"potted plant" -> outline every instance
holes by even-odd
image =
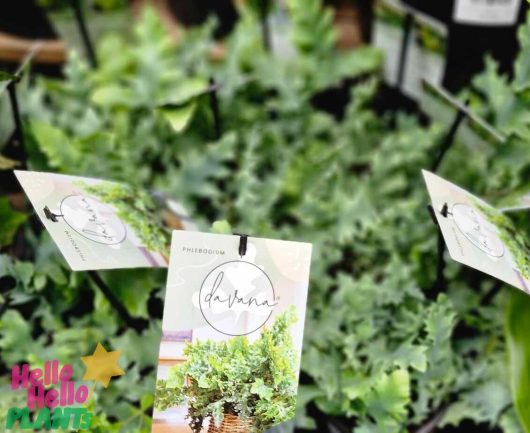
[[[259,338],[251,344],[245,336],[239,336],[226,341],[215,342],[210,340],[190,343],[185,348],[186,361],[171,368],[167,380],[157,380],[155,407],[160,410],[187,403],[189,424],[194,433],[200,433],[205,419],[210,421],[208,433],[227,433],[260,432],[274,425],[294,417],[298,381],[297,372],[298,358],[288,329],[296,320],[296,316],[293,308],[278,316],[271,327],[263,329]]]

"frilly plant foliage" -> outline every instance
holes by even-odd
[[[123,181],[161,190],[186,203],[194,218],[204,223],[224,219],[239,231],[266,237],[306,240],[314,244],[303,361],[306,383],[300,388],[298,425],[309,427],[316,423],[304,414],[304,405],[311,401],[333,424],[347,418],[346,429],[361,433],[403,433],[438,420],[440,426],[458,426],[466,420],[510,433],[522,433],[515,408],[525,404],[526,393],[514,387],[508,368],[504,316],[509,290],[488,278],[447,260],[447,293],[440,294],[435,291],[437,230],[424,209],[429,200],[418,169],[429,166],[447,125],[435,122],[424,128],[411,116],[397,113],[394,123],[370,109],[378,88],[380,53],[368,47],[342,56],[333,46],[334,32],[328,12],[322,13],[320,1],[288,0],[295,54],[287,60],[264,51],[256,15],[245,13],[226,42],[226,58],[217,64],[210,61],[211,25],[189,33],[181,45],[173,45],[153,12],[148,12],[138,24],[131,44],[116,36],[106,38],[99,48],[100,67],[92,72],[79,56],[70,55],[63,81],[42,79],[20,98],[28,120],[28,167]],[[117,347],[126,347],[127,361],[135,364],[100,397],[96,409],[101,431],[149,432],[137,410],[153,389],[157,347],[137,352],[140,345],[159,341],[159,320],[141,335],[121,329],[118,317],[83,275],[69,272],[47,235],[37,233],[26,223],[27,262],[1,256],[0,275],[15,279],[16,285],[3,295],[7,301],[0,324],[3,362],[40,361],[54,356],[66,360],[89,352],[90,343],[107,338]],[[492,146],[480,155],[456,142],[446,156],[440,170],[447,178],[484,196],[498,198],[528,185],[530,168],[527,98],[530,34],[527,23],[521,30],[522,51],[517,61],[514,81],[499,75],[492,61],[474,83],[471,105],[510,137],[506,145]],[[211,114],[201,99],[182,132],[176,133],[159,108],[169,103],[182,104],[188,81],[205,80],[213,74],[222,85],[218,92],[223,128],[221,140],[213,141]],[[134,315],[148,318],[148,300],[161,298],[164,276],[151,270],[106,273],[103,277]],[[316,93],[353,82],[351,97],[340,119],[314,107]],[[510,350],[526,353],[519,332],[508,341]],[[79,303],[90,306],[87,314],[77,315]],[[31,338],[34,330],[44,329],[45,338]],[[133,427],[115,419],[126,420],[135,415]],[[0,402],[9,396],[0,392]]]
[[[290,419],[294,416],[298,383],[297,370],[298,361],[290,333],[290,326],[296,322],[295,310],[291,309],[277,317],[271,328],[263,328],[258,339],[250,343],[246,336],[235,337],[226,341],[217,342],[209,340],[189,343],[184,350],[186,361],[171,368],[167,380],[158,380],[157,385],[155,407],[160,410],[186,403],[188,407],[189,425],[195,433],[200,433],[205,418],[219,426],[225,414],[229,414],[252,420],[253,431],[261,432],[269,427]]]

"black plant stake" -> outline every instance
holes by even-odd
[[[430,204],[428,207],[432,220],[438,229],[437,248],[437,267],[436,280],[435,284],[433,288],[433,297],[435,298],[440,293],[446,290],[447,286],[447,282],[445,278],[444,272],[446,265],[444,254],[445,252],[445,243],[442,231],[437,219],[436,214],[436,210]],[[445,203],[440,211],[440,215],[442,215],[446,219],[448,215],[452,215],[448,207],[447,203]]]
[[[87,271],[90,278],[103,294],[120,317],[127,326],[135,330],[139,333],[148,327],[148,321],[144,319],[132,317],[124,306],[96,271]]]
[[[266,51],[269,52],[272,50],[271,34],[270,31],[268,19],[268,13],[270,6],[270,0],[259,0],[259,4],[260,22],[262,34],[263,45]]]
[[[69,0],[74,13],[78,28],[83,42],[88,59],[93,69],[97,68],[98,64],[96,55],[90,37],[83,12],[82,7],[79,0]]]
[[[405,67],[407,59],[409,46],[409,41],[414,20],[413,14],[409,11],[406,12],[404,23],[404,29],[401,43],[399,59],[398,68],[398,72],[396,82],[396,86],[398,90],[401,90],[403,85],[404,79]]]
[[[438,294],[444,292],[447,286],[447,281],[446,281],[444,273],[446,265],[444,254],[445,252],[445,243],[442,232],[440,227],[438,225],[437,248],[437,270],[435,288],[435,293]]]
[[[458,106],[456,115],[447,132],[444,136],[439,146],[438,151],[431,167],[431,171],[436,172],[448,151],[455,141],[456,135],[460,126],[469,113],[467,109],[468,101],[466,101],[464,105]],[[428,208],[434,223],[438,228],[437,255],[437,269],[436,282],[434,288],[434,292],[435,296],[445,290],[447,286],[444,274],[446,264],[444,256],[445,248],[445,242],[435,214],[436,210],[429,204]],[[445,219],[449,213],[447,204],[445,203],[440,213]]]
[[[35,42],[32,46],[21,63],[18,69],[6,83],[6,87],[9,97],[13,119],[15,127],[15,146],[20,148],[22,166],[25,166],[26,161],[25,144],[25,139],[21,113],[17,95],[17,90],[16,86],[20,82],[22,74],[28,65],[33,59],[36,54],[39,50],[42,44],[41,42]]]
[[[443,404],[438,410],[433,413],[431,418],[417,430],[416,429],[415,433],[430,433],[435,431],[442,420],[446,414],[449,408],[450,404]]]
[[[468,115],[467,104],[468,106],[469,101],[466,101],[462,107],[458,107],[458,110],[452,123],[448,131],[444,136],[440,144],[436,157],[433,161],[431,167],[431,171],[436,172],[438,169],[443,159],[447,152],[454,143],[457,132],[463,121]]]
[[[435,298],[446,289],[447,283],[445,278],[444,271],[446,266],[444,254],[445,250],[445,243],[442,232],[437,220],[435,213],[436,212],[432,205],[428,205],[428,210],[434,223],[438,229],[437,248],[437,263],[436,280],[433,288],[432,289],[432,297]],[[448,216],[447,215],[447,205],[445,205],[441,212],[444,217]]]
[[[148,321],[141,318],[135,318],[131,316],[125,307],[99,275],[96,271],[87,271],[90,278],[103,294],[106,298],[125,324],[139,333],[148,327]],[[59,222],[58,218],[64,215],[54,214],[47,206],[43,208],[46,218],[53,222]]]
[[[212,112],[214,124],[215,139],[218,140],[221,138],[222,132],[220,115],[218,97],[217,92],[219,87],[212,76],[209,81],[210,83],[209,95],[210,107]]]
[[[20,111],[18,101],[16,89],[16,85],[18,81],[18,77],[11,80],[7,86],[12,112],[14,122],[15,126],[15,134],[17,142],[17,145],[24,149],[25,149],[24,134]]]

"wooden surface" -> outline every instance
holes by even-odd
[[[23,38],[0,32],[0,60],[4,61],[20,63],[31,48],[37,41]],[[54,64],[60,64],[64,62],[66,58],[66,48],[64,42],[59,40],[40,40],[41,45],[32,60],[39,63]]]

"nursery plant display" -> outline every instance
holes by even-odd
[[[217,219],[214,229],[312,242],[314,246],[296,427],[362,433],[425,432],[436,426],[462,431],[499,431],[515,433],[530,432],[527,377],[530,357],[524,326],[530,310],[530,300],[517,290],[448,260],[445,266],[443,284],[437,284],[437,230],[425,209],[429,201],[419,169],[430,166],[447,126],[434,120],[424,127],[415,116],[403,113],[380,114],[373,109],[381,74],[381,54],[368,46],[347,54],[336,52],[331,16],[317,0],[287,0],[296,55],[286,59],[264,50],[256,11],[242,7],[240,21],[226,41],[226,58],[220,62],[210,60],[213,23],[189,32],[179,46],[171,43],[154,13],[148,10],[136,27],[133,42],[109,35],[98,46],[99,67],[92,70],[78,54],[71,54],[62,81],[40,78],[19,93],[25,120],[27,163],[29,169],[116,180],[167,193],[183,202],[204,231]],[[27,211],[0,199],[1,246],[0,267],[0,422],[19,396],[7,390],[10,365],[27,361],[38,364],[52,358],[75,365],[99,340],[122,349],[127,374],[112,381],[105,393],[95,390],[93,432],[149,432],[163,292],[164,270],[108,271],[100,275],[133,316],[150,320],[144,331],[129,330],[84,273],[71,273],[50,239]],[[498,75],[493,61],[473,82],[470,106],[508,137],[506,143],[479,153],[457,140],[444,159],[440,174],[492,201],[526,188],[529,170],[527,100],[530,23],[520,30],[521,48],[513,81]],[[267,401],[270,385],[264,380],[247,390],[252,403],[246,410],[263,411],[257,427],[268,427],[270,419],[289,419],[288,414],[272,413]],[[183,386],[183,375],[200,378],[201,370],[192,370],[192,360],[203,361],[203,346],[189,346],[190,363],[174,371],[169,387]],[[216,140],[208,93],[203,93],[211,77],[215,79],[221,117],[221,137]],[[194,406],[194,421],[220,413],[210,395],[202,395],[205,404]],[[255,350],[238,340],[209,350],[230,353]],[[346,105],[329,110],[330,91],[347,93]],[[192,380],[184,386],[187,397],[200,395]],[[275,391],[282,402],[292,398],[287,388]],[[99,191],[103,201],[107,194],[129,194],[122,191]],[[524,227],[524,214],[513,215]]]

